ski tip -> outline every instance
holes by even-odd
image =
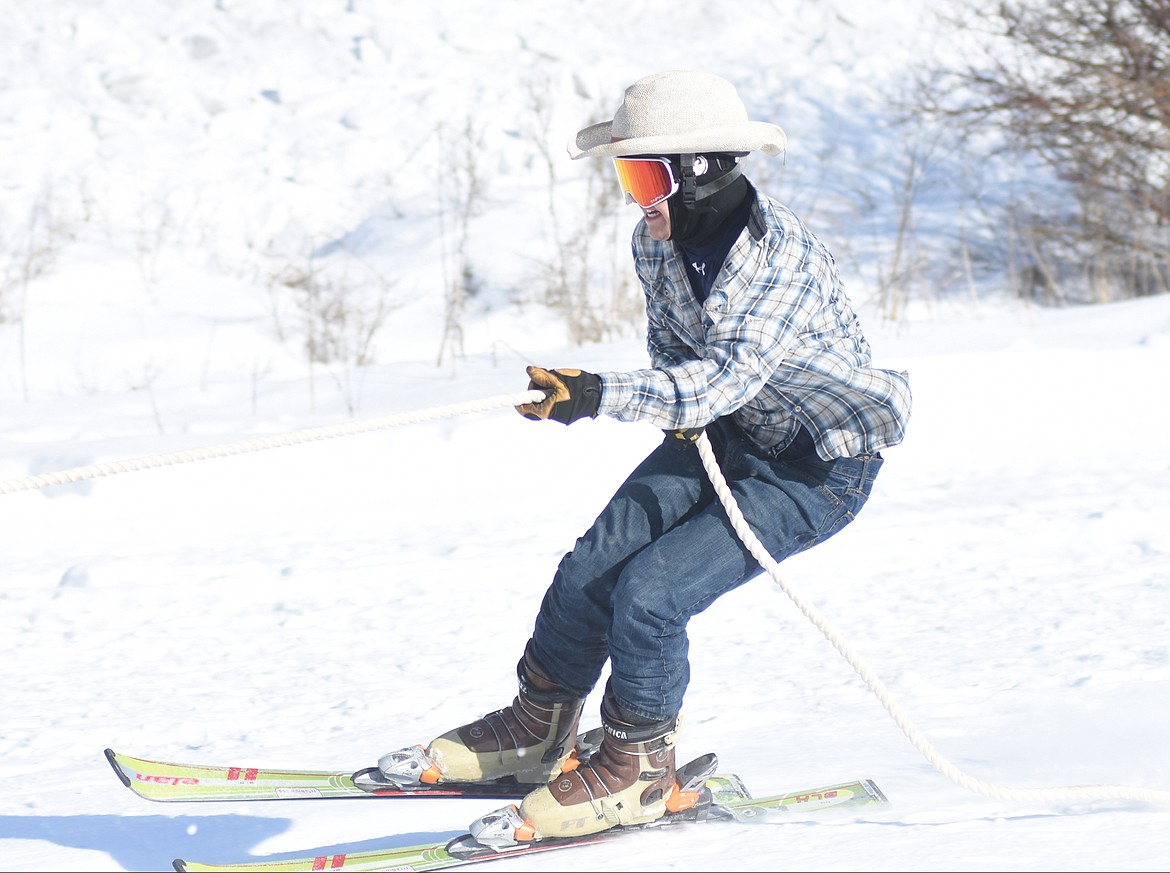
[[[117,763],[116,754],[112,749],[106,747],[104,754],[108,762],[124,786],[131,787],[131,783],[129,778]]]

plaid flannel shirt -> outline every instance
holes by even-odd
[[[647,421],[665,430],[700,427],[730,413],[744,432],[763,449],[783,449],[803,424],[814,438],[819,457],[829,459],[875,453],[902,440],[912,405],[907,374],[871,367],[871,350],[844,292],[833,256],[788,208],[758,192],[747,225],[731,249],[704,304],[696,301],[675,244],[652,239],[641,221],[632,236],[635,267],[647,300],[649,369],[603,373],[600,412],[624,421]]]

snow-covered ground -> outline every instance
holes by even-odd
[[[0,496],[5,543],[1,674],[4,690],[0,869],[162,870],[173,855],[219,860],[366,844],[391,833],[405,846],[457,831],[487,803],[370,804],[363,802],[152,807],[121,788],[101,757],[102,747],[177,760],[356,769],[390,748],[429,737],[511,699],[513,666],[553,567],[633,463],[660,437],[655,429],[601,419],[568,427],[528,422],[506,409],[316,443]],[[1009,788],[1114,783],[1158,788],[1170,779],[1165,729],[1170,710],[1167,406],[1149,392],[1170,361],[1170,299],[1157,299],[1077,311],[1008,311],[922,321],[898,334],[874,325],[881,359],[910,369],[917,398],[912,432],[888,459],[869,508],[849,530],[783,568],[869,662],[941,751],[969,774]],[[1170,812],[1130,802],[1023,804],[987,800],[951,784],[921,758],[841,658],[767,578],[721,600],[692,624],[694,670],[682,754],[714,750],[760,794],[871,776],[891,798],[891,808],[851,819],[742,828],[729,855],[726,828],[633,840],[556,857],[557,869],[1167,869]],[[249,399],[192,390],[158,397],[179,435],[155,433],[138,394],[15,404],[5,426],[0,468],[6,478],[313,426],[320,420],[291,412],[254,427]],[[483,360],[453,379],[427,365],[379,367],[371,376],[371,403],[389,411],[421,409],[522,391],[521,368]],[[641,360],[634,343],[577,350],[570,362],[604,368]],[[511,869],[542,869],[548,861],[513,859]]]
[[[65,228],[53,265],[3,299],[24,317],[0,322],[0,480],[346,422],[518,393],[526,362],[611,370],[645,363],[639,338],[569,349],[547,319],[500,306],[467,325],[468,356],[436,368],[441,307],[423,291],[440,272],[434,240],[376,212],[378,171],[404,180],[405,209],[427,190],[401,154],[401,120],[383,107],[484,101],[486,114],[508,102],[484,82],[539,57],[605,85],[610,110],[624,84],[649,70],[693,64],[696,31],[718,44],[734,79],[763,61],[792,70],[793,95],[776,118],[794,139],[789,171],[844,129],[849,150],[867,151],[856,129],[799,116],[817,92],[861,93],[913,48],[916,3],[774,3],[749,16],[675,15],[678,3],[519,4],[397,4],[393,14],[357,3],[93,3],[13,4],[3,58],[4,240],[26,241],[19,206],[42,202]],[[358,435],[0,495],[0,870],[165,870],[176,856],[223,862],[425,842],[454,835],[494,801],[275,803],[159,806],[137,799],[114,779],[101,750],[186,761],[354,769],[511,701],[514,666],[555,565],[634,464],[662,437],[654,428],[600,419],[562,428],[500,409]],[[782,568],[872,666],[924,733],[965,773],[1010,789],[1107,783],[1162,789],[1170,782],[1170,503],[1170,415],[1159,382],[1170,369],[1170,298],[1048,311],[1000,300],[913,305],[899,321],[883,320],[864,276],[849,280],[880,365],[909,370],[916,404],[907,441],[889,452],[870,505],[851,528]],[[680,755],[713,751],[758,794],[872,777],[892,803],[864,814],[652,834],[572,852],[496,862],[499,870],[1170,870],[1170,806],[1127,801],[1009,802],[974,794],[946,779],[918,753],[849,666],[771,581],[762,577],[721,600],[692,623],[693,676]],[[372,254],[393,252],[411,296],[388,322],[372,367],[311,371],[275,329],[260,264],[243,240],[295,239],[299,208],[306,227],[364,228]],[[500,133],[501,188],[492,208],[539,225],[542,195]],[[498,226],[496,275],[522,272],[509,227]],[[558,144],[583,123],[580,104],[554,123]],[[635,50],[650,21],[660,25],[653,59]],[[175,200],[155,197],[169,180]]]

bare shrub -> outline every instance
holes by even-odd
[[[1022,179],[1017,198],[1005,206],[999,221],[1014,232],[1011,255],[1021,294],[1048,302],[1096,302],[1170,291],[1170,4],[1163,0],[1027,0],[992,5],[965,4],[963,13],[951,19],[956,29],[974,38],[979,49],[955,69],[932,69],[921,91],[923,108],[976,138],[991,128],[1003,135],[996,152],[1034,158],[1026,172],[1044,167],[1049,175]]]
[[[28,392],[25,320],[30,283],[52,269],[66,243],[74,237],[74,225],[56,198],[52,185],[45,183],[30,204],[26,215],[19,219],[0,214],[0,250],[6,254],[0,269],[0,324],[7,322],[17,325],[22,396],[28,400]]]
[[[566,170],[567,158],[553,123],[553,85],[537,69],[526,83],[528,99],[524,136],[533,144],[545,169],[547,185],[547,255],[534,266],[541,293],[540,302],[559,315],[564,323],[569,343],[576,345],[627,335],[635,328],[645,308],[629,259],[629,227],[622,210],[624,206],[609,161],[591,160],[577,162]],[[604,108],[594,106],[594,115],[609,117]],[[571,172],[571,184],[563,184]]]
[[[399,305],[392,294],[395,282],[388,280],[363,260],[339,246],[331,246],[331,254],[314,256],[310,247],[305,248],[306,254],[290,259],[269,275],[268,287],[278,334],[281,339],[299,339],[310,373],[310,392],[315,394],[315,374],[318,366],[326,368],[341,389],[350,413],[355,413],[359,405],[362,368],[374,361],[374,342],[390,313]]]
[[[458,159],[444,164],[444,171],[438,176],[445,185],[439,193],[439,219],[444,285],[444,310],[443,331],[436,363],[441,366],[445,359],[461,358],[464,353],[463,338],[464,320],[468,303],[478,290],[478,284],[468,251],[472,222],[483,212],[485,184],[480,165],[483,147],[482,132],[478,130],[472,117],[468,116],[462,130],[457,132],[452,143],[443,125],[438,129],[439,153],[445,155],[453,151]]]

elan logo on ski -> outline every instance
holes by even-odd
[[[196,785],[200,783],[199,779],[191,777],[186,777],[166,776],[154,774],[135,773],[134,777],[137,781],[144,782],[176,786],[183,785]]]

